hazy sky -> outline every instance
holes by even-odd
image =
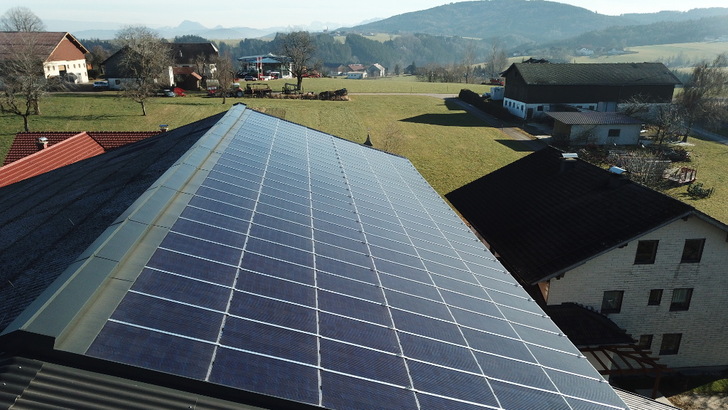
[[[422,10],[453,2],[438,0],[376,0],[354,1],[317,0],[237,1],[212,2],[192,1],[125,0],[112,2],[80,0],[69,1],[47,0],[5,0],[0,8],[0,14],[12,7],[23,6],[30,9],[44,21],[61,20],[108,23],[124,25],[146,25],[150,27],[175,26],[185,20],[197,22],[209,28],[217,26],[262,28],[275,27],[303,27],[315,22],[327,23],[330,28],[354,25],[366,20],[389,17],[408,12]],[[671,10],[685,11],[694,8],[717,7],[728,7],[727,0],[563,0],[557,2],[570,4],[603,14],[613,15]],[[493,23],[494,19],[488,19],[488,23]]]

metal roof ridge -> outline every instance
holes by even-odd
[[[220,154],[220,147],[229,144],[234,133],[249,116],[245,104],[235,104],[220,120],[204,133],[192,147],[163,174],[72,263],[68,268],[5,329],[1,336],[17,331],[25,331],[54,338],[56,347],[63,345],[63,350],[82,353],[92,341],[87,338],[95,334],[87,329],[101,326],[111,314],[138,274],[156,247],[147,244],[140,246],[141,239],[159,244],[171,227],[170,224],[182,210],[199,184],[209,172],[209,165],[215,162]],[[65,340],[64,336],[71,333],[78,335],[72,340]],[[90,315],[89,321],[80,321]]]

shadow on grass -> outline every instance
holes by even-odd
[[[498,139],[495,141],[509,148],[514,151],[519,152],[534,152],[543,147],[543,145],[539,144],[538,141],[522,140],[516,140]]]
[[[465,112],[460,113],[446,114],[424,114],[400,120],[400,121],[405,122],[418,123],[432,125],[450,126],[473,127],[483,127],[483,123]]]

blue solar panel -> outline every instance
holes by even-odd
[[[453,409],[478,408],[566,408],[565,393],[576,409],[596,403],[620,406],[618,398],[547,317],[415,170],[410,161],[257,113],[249,113],[241,124],[230,118],[231,133],[225,143],[215,164],[200,166],[201,183],[149,261],[88,350],[88,355],[308,404],[330,408]]]
[[[86,354],[110,360],[196,379],[205,379],[213,354],[214,344],[182,337],[161,332],[154,332],[144,329],[110,321],[104,327]]]
[[[319,404],[319,392],[317,372],[316,368],[296,363],[225,348],[218,348],[216,354],[215,363],[210,374],[209,381],[220,384],[309,404]]]
[[[481,376],[471,373],[467,373],[415,361],[408,362],[413,383],[414,389],[457,399],[494,406],[498,405],[496,398],[490,388],[488,381]]]
[[[403,358],[394,354],[381,352],[344,343],[323,339],[321,343],[321,365],[325,369],[364,378],[402,386],[409,386],[409,380],[405,366],[405,362]]]
[[[223,316],[220,312],[148,296],[136,293],[128,293],[110,319],[140,327],[152,328],[186,337],[212,342],[216,340]]]
[[[220,341],[221,345],[237,349],[254,352],[302,363],[314,365],[318,364],[318,353],[316,347],[316,336],[310,334],[242,319],[231,317],[226,320]]]
[[[234,281],[237,270],[234,266],[226,265],[203,259],[162,249],[157,249],[147,264],[148,267],[169,272],[175,272],[189,277],[224,285],[231,286]]]
[[[349,409],[371,409],[394,410],[414,409],[418,408],[413,391],[399,386],[393,386],[326,371],[322,371],[321,387],[323,399],[322,405],[326,408]]]
[[[196,280],[183,276],[174,275],[146,268],[132,286],[132,290],[143,294],[161,297],[171,299],[183,303],[191,304],[205,308],[220,311],[225,310],[230,294],[230,289],[227,287]]]
[[[391,328],[329,314],[322,312],[319,317],[320,333],[322,337],[333,339],[379,350],[393,353],[397,353],[400,351],[395,333]]]
[[[400,341],[404,352],[407,357],[430,363],[470,372],[479,373],[480,370],[471,350],[467,349],[466,347],[442,342],[401,332],[400,337]]]

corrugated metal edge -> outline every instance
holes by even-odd
[[[202,395],[130,380],[51,363],[20,357],[0,357],[0,407],[11,409],[238,409],[252,410],[261,408]]]
[[[650,398],[648,398],[638,394],[614,387],[613,389],[628,406],[630,410],[676,410],[680,408],[671,405],[665,404]]]

